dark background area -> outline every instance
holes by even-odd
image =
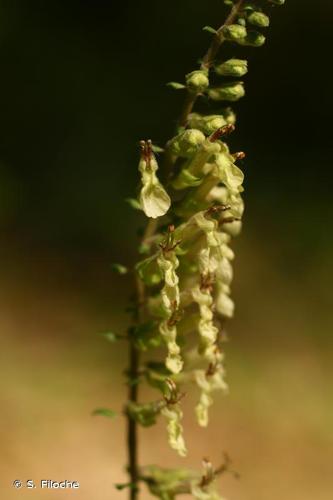
[[[90,418],[92,408],[106,406],[120,411],[126,396],[122,373],[126,362],[124,345],[108,346],[97,333],[110,329],[122,333],[129,322],[124,312],[132,285],[130,279],[112,275],[110,262],[132,263],[136,257],[137,234],[145,218],[130,208],[123,199],[135,195],[138,181],[138,141],[147,137],[162,146],[172,134],[184,95],[166,87],[167,81],[183,81],[185,74],[192,71],[210,43],[210,35],[202,31],[204,25],[218,26],[226,18],[223,1],[145,0],[131,2],[0,0],[0,336],[1,340],[0,423],[0,494],[4,484],[6,500],[24,499],[28,492],[12,490],[11,481],[20,477],[80,480],[79,500],[125,499],[126,493],[113,490],[113,483],[127,480],[122,466],[126,461],[121,417],[110,423]],[[332,161],[332,67],[331,59],[333,6],[328,0],[308,1],[287,0],[284,7],[272,8],[266,46],[256,49],[224,46],[220,57],[239,56],[249,59],[249,73],[245,78],[247,96],[233,106],[239,115],[237,129],[230,140],[232,151],[245,150],[246,208],[243,233],[236,243],[234,294],[237,315],[227,328],[231,340],[226,353],[230,397],[217,399],[209,431],[198,430],[193,417],[194,398],[190,394],[184,403],[186,432],[191,454],[185,465],[198,468],[204,455],[219,463],[222,449],[228,451],[243,479],[238,482],[227,476],[222,482],[222,493],[231,500],[331,500],[333,451],[332,348]],[[164,423],[142,433],[141,462],[184,466],[167,447]],[[48,491],[47,499],[69,498],[68,492]],[[44,491],[34,490],[34,499],[45,499]]]
[[[151,138],[162,145],[171,135],[183,95],[164,87],[169,80],[182,80],[185,73],[194,69],[209,42],[210,35],[202,31],[203,24],[216,26],[224,11],[221,1],[195,2],[186,0],[161,2],[143,0],[139,2],[81,2],[1,1],[0,14],[1,106],[0,129],[1,234],[24,245],[58,249],[65,256],[74,250],[82,254],[97,251],[118,253],[127,248],[128,228],[136,220],[122,200],[134,192],[137,181],[137,141],[142,138]],[[290,2],[283,8],[271,8],[272,20],[266,45],[259,49],[226,48],[228,55],[247,55],[251,69],[246,79],[247,97],[235,105],[239,115],[239,126],[232,139],[233,147],[247,151],[247,230],[268,233],[298,246],[294,251],[306,258],[313,258],[321,244],[326,244],[331,237],[327,229],[332,213],[329,192],[331,173],[331,97],[329,45],[332,8],[328,1],[315,2]]]

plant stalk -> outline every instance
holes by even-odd
[[[138,484],[138,447],[137,422],[128,415],[127,419],[127,436],[128,458],[128,472],[130,477],[129,500],[136,500],[138,493],[137,482]],[[130,382],[137,377],[139,362],[139,355],[138,351],[132,342],[130,342],[129,349],[129,364],[130,368],[129,373],[130,380],[128,394],[128,400],[134,403],[138,402],[138,384]]]
[[[127,439],[128,461],[128,472],[130,479],[129,500],[137,500],[139,491],[138,488],[139,475],[138,452],[138,424],[128,413],[127,418]],[[129,379],[128,398],[129,402],[137,403],[139,394],[139,385],[137,381],[139,376],[140,352],[135,346],[133,338],[129,335],[129,360],[128,375]],[[134,316],[134,321],[135,325],[139,325],[143,322],[145,314],[145,285],[136,275],[135,287],[136,285],[136,310]],[[142,239],[142,243],[146,242],[155,232],[157,225],[157,221],[151,218],[147,225],[144,235]]]

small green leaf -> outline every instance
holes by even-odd
[[[152,148],[153,152],[156,153],[163,153],[164,151],[165,150],[157,145],[154,145],[153,143]]]
[[[149,349],[158,347],[162,345],[163,341],[158,329],[158,322],[152,320],[131,329],[131,335],[137,348],[143,351],[147,351]]]
[[[128,269],[124,266],[120,264],[116,263],[112,263],[114,264],[111,264],[111,269],[115,272],[121,275],[123,275],[127,273],[128,271]]]
[[[110,409],[104,408],[97,408],[99,409],[95,409],[92,413],[93,416],[103,416],[109,418],[115,418],[117,415],[118,414],[114,411]]]
[[[203,26],[203,31],[208,32],[212,34],[216,34],[217,32],[217,30],[210,26],[205,26],[204,28]]]
[[[242,8],[243,12],[252,12],[256,10],[256,9],[255,5],[251,4],[247,4]]]
[[[168,86],[174,89],[178,90],[186,88],[185,85],[177,82],[170,82],[166,84],[168,85],[166,86]]]
[[[114,485],[116,489],[121,491],[122,490],[127,488],[132,489],[137,489],[137,487],[135,483],[118,483]]]
[[[268,0],[269,2],[274,4],[277,5],[283,5],[285,2],[285,0]]]
[[[142,210],[141,206],[138,200],[133,198],[126,198],[125,201],[127,203],[134,209],[138,210]]]

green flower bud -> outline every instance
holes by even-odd
[[[274,4],[277,5],[284,5],[285,1],[286,0],[268,0],[269,2]]]
[[[246,60],[234,59],[230,59],[219,65],[215,67],[215,70],[217,74],[225,76],[231,76],[240,77],[244,76],[247,72],[248,71],[247,62]]]
[[[186,75],[186,85],[189,91],[192,92],[197,93],[201,93],[205,91],[207,89],[209,85],[208,72],[203,70],[198,70],[190,73]]]
[[[242,41],[247,35],[247,31],[245,27],[238,24],[232,24],[224,27],[222,31],[222,32],[226,40],[236,42],[238,43]]]
[[[183,157],[190,157],[196,153],[200,145],[205,141],[205,137],[203,133],[199,130],[195,129],[188,129],[178,135],[168,142],[168,146],[173,154]]]
[[[152,403],[142,404],[137,404],[133,402],[129,402],[127,406],[127,411],[130,416],[141,425],[144,427],[150,427],[156,423],[156,418],[161,412],[163,408],[163,402],[157,401]]]
[[[270,20],[268,16],[261,12],[255,11],[250,13],[247,19],[252,24],[259,27],[268,27],[270,23]]]
[[[249,31],[246,38],[241,42],[240,41],[241,45],[257,47],[262,46],[265,42],[266,38],[263,34],[255,31]]]
[[[220,101],[224,100],[231,101],[237,101],[245,95],[245,91],[244,87],[243,82],[233,82],[231,83],[226,83],[214,89],[210,89],[208,93],[209,97],[213,100]]]
[[[242,17],[237,20],[237,24],[238,24],[245,27],[246,25],[246,20]]]
[[[230,108],[226,108],[223,112],[223,115],[228,125],[229,124],[233,124],[233,126],[236,122],[236,115],[234,111]]]
[[[211,135],[213,133],[218,129],[228,124],[225,118],[221,115],[214,115],[202,116],[196,113],[189,114],[189,126],[192,128],[196,128],[198,129],[207,135]]]

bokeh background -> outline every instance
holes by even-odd
[[[111,262],[133,263],[142,217],[127,206],[123,199],[134,194],[137,183],[137,140],[149,137],[161,145],[171,134],[183,97],[165,86],[169,80],[181,81],[185,73],[191,71],[208,44],[210,35],[201,31],[204,25],[217,26],[224,17],[223,1],[145,0],[128,2],[0,0],[0,266],[1,344],[0,483],[1,497],[7,500],[30,498],[35,500],[71,498],[102,500],[126,498],[126,493],[113,489],[113,483],[125,481],[124,423],[121,416],[111,421],[90,415],[93,408],[104,406],[120,411],[127,392],[122,375],[126,360],[125,345],[108,345],[98,333],[107,330],[122,332],[129,322],[124,310],[131,290],[130,278],[112,275]],[[246,78],[247,98],[237,104],[240,124],[232,138],[232,149],[246,151],[246,215],[243,235],[235,244],[237,255],[234,291],[238,314],[228,327],[227,362],[230,396],[218,398],[209,430],[198,430],[191,409],[196,395],[189,393],[186,404],[185,428],[191,456],[184,462],[169,451],[163,424],[140,432],[142,462],[199,467],[203,455],[218,463],[227,450],[242,478],[222,477],[220,487],[227,498],[235,500],[328,500],[332,498],[333,427],[332,354],[332,182],[331,37],[332,4],[326,0],[303,2],[289,0],[283,8],[274,8],[266,47],[241,51],[250,59],[250,72]],[[13,490],[13,479],[79,480],[80,490]],[[238,54],[237,49],[226,49],[225,54]]]

